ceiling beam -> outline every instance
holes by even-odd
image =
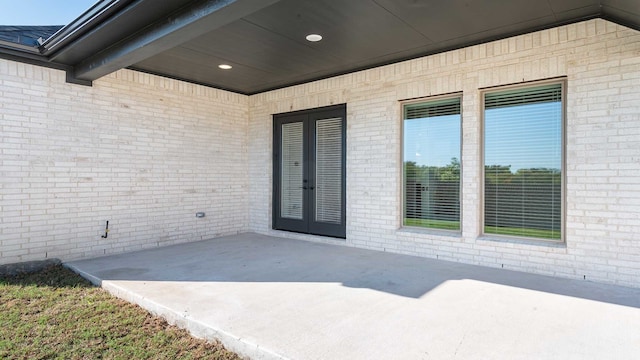
[[[178,9],[175,13],[148,26],[75,65],[73,78],[80,80],[92,81],[118,70],[132,65],[230,23],[275,3],[280,0],[200,0]]]

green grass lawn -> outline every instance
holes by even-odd
[[[141,308],[116,298],[99,288],[95,287],[77,275],[61,266],[54,266],[36,273],[5,278],[0,277],[0,359],[241,359],[238,355],[224,349],[222,345],[194,338],[187,332],[170,325],[160,318],[153,316]]]
[[[452,221],[438,220],[426,219],[404,218],[404,226],[412,226],[430,228],[434,229],[455,230],[460,230],[460,221]]]
[[[514,236],[528,237],[542,239],[560,240],[560,231],[545,230],[537,229],[512,228],[504,227],[499,227],[485,226],[484,233],[487,234],[505,235]]]
[[[535,229],[527,229],[517,228],[499,227],[485,226],[484,231],[485,234],[490,234],[514,236],[556,240],[560,240],[560,232],[558,231]],[[455,230],[460,230],[460,223],[457,221],[450,221],[426,219],[422,219],[404,218],[404,226],[414,226],[434,229]]]

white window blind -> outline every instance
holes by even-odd
[[[450,230],[460,230],[460,128],[461,124],[460,105],[460,98],[449,98],[422,103],[406,105],[404,109],[404,148],[403,181],[404,225]]]
[[[562,141],[563,121],[562,88],[561,84],[553,84],[486,93],[484,99],[484,233],[493,234],[561,240],[562,214]]]
[[[303,123],[301,122],[282,124],[281,145],[281,156],[282,160],[280,182],[281,180],[280,212],[282,218],[303,219],[303,158],[304,154],[303,149]]]
[[[342,211],[342,131],[342,118],[330,118],[316,121],[316,160],[315,213],[316,221],[330,223],[340,224]]]

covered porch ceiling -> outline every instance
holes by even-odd
[[[246,94],[253,94],[373,67],[565,24],[596,18],[603,18],[640,31],[640,1],[636,0],[377,0],[136,0],[103,0],[43,43],[36,52],[0,49],[5,56],[23,56],[33,62],[39,62],[67,69],[68,80],[86,84],[121,68],[128,68]],[[304,38],[310,34],[319,34],[324,38],[318,42],[309,42]],[[232,70],[221,70],[219,64],[231,64]]]

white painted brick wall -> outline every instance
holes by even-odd
[[[252,96],[249,100],[249,224],[252,231],[307,240],[337,243],[346,245],[545,274],[640,287],[640,33],[603,20],[590,20],[578,23],[421,58]],[[567,177],[566,246],[479,238],[480,230],[480,101],[479,88],[546,79],[556,77],[567,77]],[[271,230],[272,156],[272,114],[330,105],[347,102],[347,240],[343,241]],[[462,205],[462,236],[445,236],[425,231],[401,229],[401,100],[451,93],[463,92]]]
[[[246,231],[248,227],[247,129],[249,99],[245,96],[127,70],[123,70],[96,81],[93,87],[66,84],[63,72],[0,59],[0,260],[0,264],[55,257],[66,260],[96,256],[203,239]],[[102,239],[106,219],[110,221],[108,239]],[[194,214],[199,211],[207,212],[205,218],[197,219]]]

